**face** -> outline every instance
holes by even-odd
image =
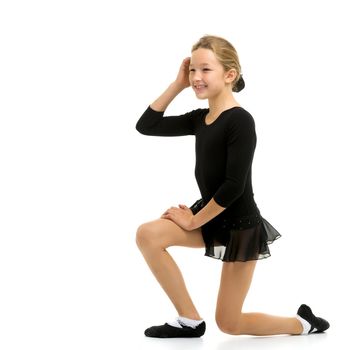
[[[223,89],[227,88],[231,89],[230,78],[222,65],[218,60],[212,50],[200,48],[192,52],[192,55],[189,68],[189,80],[192,87],[199,99],[206,99],[215,97],[223,91]]]

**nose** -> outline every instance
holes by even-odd
[[[195,72],[194,70],[192,77],[193,81],[194,81],[196,82],[201,80],[201,76],[200,72],[196,70]]]

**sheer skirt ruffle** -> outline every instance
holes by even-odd
[[[202,234],[206,246],[205,255],[211,257],[227,262],[258,260],[266,258],[271,255],[268,245],[277,239],[281,237],[280,233],[264,218],[260,214],[259,210],[257,213],[241,217],[234,217],[224,218],[219,216],[202,226]],[[202,200],[197,200],[190,208],[195,215],[201,209],[203,205]]]

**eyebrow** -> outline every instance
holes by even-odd
[[[199,65],[201,66],[207,66],[210,64],[206,63],[202,63],[202,64]],[[188,65],[191,66],[193,66],[193,64]]]

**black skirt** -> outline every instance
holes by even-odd
[[[221,214],[216,217],[201,227],[202,233],[206,248],[205,255],[211,257],[227,262],[258,260],[266,258],[271,255],[268,245],[277,239],[281,237],[280,233],[265,219],[261,216],[259,210],[253,214],[239,217],[226,217]],[[203,200],[199,199],[190,208],[194,215],[203,207]]]

